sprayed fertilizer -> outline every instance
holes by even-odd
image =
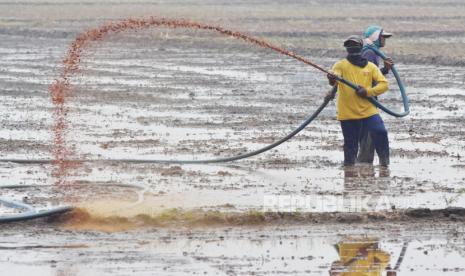
[[[283,55],[291,57],[325,72],[326,70],[291,52],[258,39],[239,32],[228,30],[218,26],[213,26],[182,20],[149,17],[145,19],[128,19],[117,22],[112,22],[79,34],[71,44],[63,61],[63,69],[60,75],[49,88],[54,107],[54,124],[53,128],[54,136],[53,150],[54,166],[52,174],[55,179],[55,184],[62,185],[70,185],[67,180],[71,170],[80,164],[72,159],[73,151],[65,139],[69,131],[67,123],[67,115],[69,110],[66,104],[67,97],[71,95],[71,77],[79,71],[82,55],[94,42],[103,41],[111,34],[133,31],[150,28],[162,27],[173,28],[198,29],[211,31],[235,38],[260,47],[270,49]],[[140,214],[144,214],[143,206],[136,209],[132,208],[142,203],[143,192],[139,194],[139,198],[137,202],[129,205],[125,202],[109,202],[85,204],[69,218],[79,224],[71,223],[76,228],[78,224],[106,231],[119,230],[130,228],[134,225],[140,225]],[[210,224],[210,219],[216,222],[221,221],[225,222],[229,219],[221,218],[216,215],[194,212],[186,212],[167,215],[163,213],[143,218],[144,224],[149,220],[151,225],[159,225],[168,218],[168,223],[183,221],[192,224],[193,218],[204,224]],[[123,208],[137,212],[124,216],[114,217],[117,212],[119,216]],[[119,225],[113,226],[108,229],[109,225]],[[135,218],[136,224],[133,219],[127,217]],[[95,213],[96,209],[101,211]],[[245,218],[250,218],[246,214]],[[105,214],[100,213],[104,210]]]
[[[71,77],[79,71],[82,56],[95,42],[103,41],[110,35],[125,32],[151,28],[162,27],[175,29],[179,28],[210,31],[238,39],[263,48],[272,50],[282,55],[290,57],[313,67],[323,72],[329,73],[325,69],[294,53],[279,47],[272,45],[267,42],[239,32],[228,30],[218,26],[214,26],[183,20],[170,19],[150,17],[145,19],[128,19],[117,22],[111,22],[79,34],[72,43],[63,62],[63,69],[60,75],[49,88],[54,106],[54,146],[53,151],[55,184],[62,185],[69,185],[67,178],[74,166],[79,166],[79,162],[73,161],[73,148],[67,143],[66,138],[70,129],[68,129],[67,116],[69,110],[66,104],[68,98],[72,93]],[[103,227],[108,231],[131,228],[135,225],[189,225],[199,223],[203,225],[218,224],[222,225],[251,224],[280,221],[281,217],[276,217],[272,214],[263,215],[252,210],[250,214],[246,212],[224,213],[213,211],[175,211],[174,214],[163,207],[161,212],[153,215],[146,215],[148,210],[142,210],[146,204],[139,195],[138,203],[129,206],[124,202],[113,201],[87,204],[70,216],[69,222],[74,228],[86,227],[93,229]],[[134,214],[121,215],[122,208],[135,210]],[[327,101],[312,115],[313,119],[326,105]],[[302,218],[290,216],[290,221],[299,220]],[[301,131],[297,129],[293,133]],[[218,160],[229,160],[228,158]],[[310,222],[313,217],[309,217]],[[305,127],[304,123],[301,127]]]
[[[294,53],[279,47],[272,45],[267,42],[239,32],[228,30],[218,26],[214,26],[183,20],[170,19],[150,17],[146,19],[128,19],[117,22],[111,22],[96,28],[89,30],[78,35],[71,45],[63,62],[63,69],[60,75],[49,88],[54,106],[54,124],[53,128],[54,136],[54,145],[53,149],[54,165],[53,175],[55,178],[55,183],[60,185],[67,184],[67,177],[70,173],[70,169],[79,163],[72,162],[70,157],[73,151],[66,141],[66,136],[68,132],[67,121],[67,117],[68,109],[66,105],[66,99],[72,92],[70,79],[80,68],[81,57],[85,50],[90,47],[93,42],[102,41],[109,35],[124,32],[158,27],[196,29],[206,30],[216,32],[226,36],[233,37],[258,46],[264,48],[270,49],[283,55],[291,57],[304,63],[312,66],[323,72],[327,72],[325,69]]]

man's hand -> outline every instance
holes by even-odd
[[[328,80],[330,85],[333,86],[336,84],[336,79],[337,79],[336,75],[332,74],[333,73],[328,73],[327,76]]]
[[[368,93],[367,94],[367,90],[364,87],[360,86],[359,86],[355,92],[357,93],[357,95],[363,98],[366,98]]]
[[[392,58],[389,57],[385,59],[384,62],[384,66],[387,70],[391,70],[393,65],[394,65],[394,63],[392,59]]]

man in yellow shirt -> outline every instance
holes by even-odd
[[[332,69],[334,75],[328,74],[329,83],[333,86],[337,85],[337,118],[340,122],[344,138],[344,165],[349,166],[355,164],[359,145],[360,131],[363,125],[371,132],[375,148],[379,158],[380,165],[387,167],[389,164],[389,144],[387,131],[377,109],[367,98],[377,96],[388,90],[388,83],[378,67],[374,64],[362,57],[363,40],[357,36],[351,36],[345,40],[344,45],[348,53],[347,58],[337,62]],[[337,81],[335,75],[336,75],[360,86],[357,90]],[[372,87],[373,82],[377,84]]]
[[[365,238],[354,238],[346,237],[336,245],[340,259],[332,264],[329,274],[332,276],[381,276],[384,270],[388,270],[387,273],[388,276],[395,276],[397,273],[389,268],[390,257],[389,253],[379,248],[379,241],[375,239]]]

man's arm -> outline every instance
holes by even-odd
[[[373,87],[366,88],[367,92],[367,96],[371,97],[380,95],[388,90],[389,86],[388,87],[388,82],[384,76],[381,72],[379,68],[375,67],[373,67],[372,71],[372,75],[373,79],[376,83],[377,84]]]
[[[384,66],[381,70],[381,71],[383,75],[387,75],[392,68],[392,67],[394,64],[393,60],[391,60],[393,59],[389,57],[384,60]]]
[[[333,65],[333,66],[330,73],[328,75],[327,73],[328,82],[329,80],[329,85],[333,86],[337,85],[336,76],[342,77],[342,70],[340,64],[340,62],[338,62]]]
[[[366,58],[368,61],[373,63],[374,64],[378,67],[379,67],[379,59],[377,55],[373,50],[369,49],[367,49],[362,53],[362,57]],[[383,75],[387,75],[390,71],[394,63],[392,59],[393,58],[386,58],[388,59],[384,60],[384,67],[380,69]]]

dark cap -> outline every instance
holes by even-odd
[[[344,47],[351,47],[358,46],[362,47],[363,45],[363,41],[360,36],[354,35],[352,35],[345,39],[343,46],[344,44]]]

